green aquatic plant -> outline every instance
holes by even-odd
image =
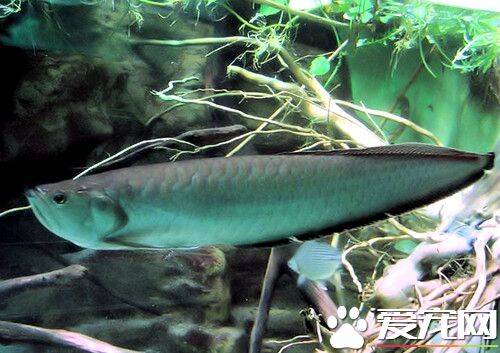
[[[431,73],[426,57],[428,52],[435,50],[441,53],[443,62],[450,67],[465,72],[477,70],[484,72],[493,66],[500,53],[500,31],[498,27],[500,18],[497,12],[449,6],[443,6],[429,1],[419,0],[402,1],[394,0],[379,1],[371,0],[337,0],[329,1],[307,0],[298,1],[278,0],[256,0],[251,2],[259,5],[255,10],[255,17],[244,24],[256,30],[256,22],[272,22],[275,18],[284,27],[290,20],[294,25],[299,18],[330,27],[339,36],[334,28],[349,28],[349,33],[344,37],[355,37],[356,47],[379,43],[393,47],[395,68],[403,52],[416,48],[420,51],[422,61]],[[199,13],[201,6],[211,10],[224,8],[232,14],[231,1],[221,0],[171,0],[167,1],[139,0],[138,3],[148,6],[174,6],[180,3],[185,10],[194,6]],[[319,71],[323,71],[326,66],[326,62],[319,66]]]
[[[379,43],[393,46],[396,59],[405,51],[415,48],[420,49],[422,60],[425,64],[425,47],[430,46],[440,52],[445,63],[451,67],[466,72],[480,70],[484,72],[493,66],[500,53],[500,17],[497,12],[438,5],[428,1],[418,0],[403,1],[391,0],[378,2],[374,0],[333,0],[329,5],[322,1],[321,6],[310,6],[310,11],[297,10],[297,2],[258,0],[254,2],[261,4],[256,13],[265,16],[276,16],[284,12],[316,22],[326,24],[329,19],[332,25],[338,25],[347,20],[352,30],[356,29],[357,46]],[[315,0],[301,1],[305,3],[318,4]]]
[[[277,18],[280,26],[291,28],[296,25],[298,18],[331,27],[338,39],[355,38],[356,47],[379,43],[393,47],[395,67],[404,52],[415,48],[420,51],[422,61],[430,72],[426,58],[428,52],[434,50],[442,54],[443,62],[450,67],[466,72],[477,70],[484,72],[492,67],[500,54],[500,16],[495,11],[483,11],[435,4],[429,1],[419,0],[402,1],[394,0],[379,1],[371,0],[334,0],[330,1],[308,0],[295,1],[283,0],[247,0],[258,5],[255,9],[255,17],[243,24],[256,31],[267,31],[266,35],[270,35],[269,28],[277,28],[273,25],[259,25],[259,23],[273,23]],[[235,15],[234,11],[231,7],[232,2],[225,0],[125,0],[125,4],[129,9],[131,26],[136,25],[139,29],[144,19],[142,13],[159,9],[172,9],[178,6],[185,10],[194,10],[199,18],[202,12],[212,14],[226,12]],[[21,11],[24,0],[0,0],[0,19]],[[47,5],[68,6],[82,4],[96,6],[110,5],[106,0],[86,1],[66,1],[46,0]],[[281,41],[293,39],[293,33],[283,31],[272,38],[281,37]],[[314,64],[320,72],[326,69],[327,63],[317,66],[321,59]],[[341,35],[334,28],[347,28],[349,33]],[[261,47],[257,54],[257,58],[267,50]],[[311,73],[316,74],[316,68]]]
[[[497,13],[438,6],[426,1],[416,1],[402,2],[391,0],[382,3],[381,7],[375,12],[376,21],[389,27],[381,38],[374,38],[372,42],[382,42],[386,44],[393,44],[396,56],[408,49],[418,48],[422,53],[421,58],[425,63],[425,56],[422,51],[425,44],[437,49],[441,53],[445,63],[451,67],[467,72],[478,69],[484,72],[492,67],[500,52],[500,31],[498,27],[500,17]],[[361,44],[369,43],[369,39]]]
[[[393,46],[396,58],[404,51],[416,48],[422,52],[421,59],[425,62],[424,46],[429,45],[441,51],[444,62],[451,67],[467,72],[478,69],[484,72],[493,66],[500,53],[500,31],[498,26],[500,22],[500,17],[498,13],[491,11],[485,11],[438,5],[428,1],[418,0],[403,1],[391,0],[378,2],[374,0],[334,0],[331,5],[319,7],[313,9],[320,17],[330,19],[339,20],[343,19],[349,21],[351,28],[358,28],[356,46],[361,46],[373,43],[380,43]],[[264,6],[270,1],[257,1]],[[266,14],[273,14],[278,12],[270,12],[266,9]]]

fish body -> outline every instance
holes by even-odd
[[[420,207],[452,193],[480,178],[493,164],[493,154],[482,155],[420,144],[408,144],[358,149],[300,154],[248,156],[191,160],[125,168],[53,184],[41,185],[27,192],[27,196],[36,216],[44,226],[57,235],[83,247],[97,249],[164,248],[181,248],[221,244],[238,245],[277,244],[291,238],[308,239],[363,225]]]
[[[337,270],[340,266],[341,262],[341,255],[338,249],[328,244],[317,241],[307,241],[302,244],[288,262],[288,266],[297,273],[311,280],[318,281],[328,280]]]

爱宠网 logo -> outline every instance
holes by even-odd
[[[497,327],[496,310],[444,310],[432,309],[428,310],[406,309],[374,309],[376,316],[376,320],[380,325],[378,340],[385,342],[377,344],[377,348],[396,348],[449,346],[449,344],[422,344],[414,343],[398,344],[384,343],[388,341],[399,339],[422,341],[438,334],[442,341],[460,341],[473,336],[478,336],[485,340],[494,340],[497,336]],[[338,309],[338,318],[332,316],[327,319],[327,325],[334,331],[330,338],[330,343],[333,348],[339,349],[343,348],[360,349],[364,344],[363,332],[367,330],[367,322],[359,316],[359,309],[353,307],[349,311],[341,305]],[[353,323],[342,323],[337,319],[343,320],[348,317]],[[482,346],[490,348],[498,346],[494,345],[479,345],[475,344],[474,347]],[[467,348],[468,344],[463,344],[459,347]]]

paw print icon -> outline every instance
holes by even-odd
[[[358,349],[362,348],[364,344],[364,338],[360,333],[367,330],[367,322],[362,318],[358,320],[360,312],[358,308],[354,307],[349,310],[349,317],[354,323],[354,325],[350,323],[342,323],[340,327],[338,327],[339,323],[338,319],[332,316],[327,319],[327,324],[330,329],[338,329],[330,336],[330,343],[333,348],[339,349],[343,348]],[[338,307],[338,317],[342,320],[346,319],[347,315],[347,309],[343,306]]]

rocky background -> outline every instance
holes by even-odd
[[[203,108],[189,106],[173,110],[148,126],[147,121],[165,107],[150,94],[150,90],[165,88],[169,81],[191,76],[201,77],[188,88],[236,85],[225,76],[225,63],[233,58],[230,51],[204,56],[213,48],[200,46],[183,48],[133,47],[126,42],[130,37],[181,39],[233,34],[238,28],[227,20],[217,21],[203,14],[198,21],[191,11],[171,11],[167,21],[156,13],[146,14],[139,32],[124,11],[86,6],[52,7],[50,14],[35,5],[0,24],[2,71],[2,91],[0,110],[0,161],[3,183],[0,207],[4,209],[25,204],[22,193],[25,188],[37,184],[70,178],[84,167],[137,141],[157,136],[176,136],[189,130],[241,123]],[[177,352],[245,352],[258,301],[259,293],[269,250],[264,248],[249,250],[207,248],[192,252],[167,251],[101,252],[82,250],[50,234],[26,211],[0,219],[0,280],[52,271],[73,264],[83,265],[88,270],[82,277],[60,286],[36,289],[0,297],[0,320],[79,332],[121,347],[142,351]],[[290,278],[283,278],[278,287],[269,323],[268,338],[285,339],[306,332],[298,311],[306,306]],[[0,341],[0,352],[68,352],[73,350],[42,344],[9,344]],[[284,139],[276,143],[258,139],[250,150],[266,153],[287,149],[298,141]],[[139,162],[165,160],[167,156],[154,152]],[[309,351],[306,345],[289,351]],[[270,109],[263,103],[263,115]]]

